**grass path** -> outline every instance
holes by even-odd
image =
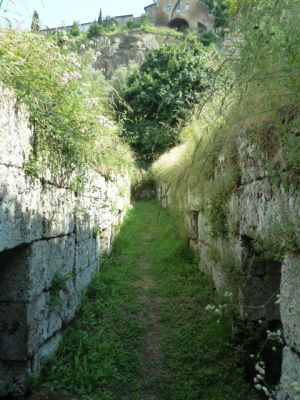
[[[208,281],[199,271],[182,241],[175,232],[168,212],[160,211],[157,202],[138,202],[127,219],[115,244],[112,256],[106,260],[99,274],[88,291],[79,317],[67,330],[63,343],[56,357],[48,363],[31,399],[47,400],[70,399],[91,400],[251,400],[256,398],[251,389],[244,381],[242,371],[238,363],[237,353],[230,341],[230,327],[226,321],[217,322],[205,309],[206,305],[214,302],[216,296]]]

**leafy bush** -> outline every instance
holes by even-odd
[[[119,26],[119,25],[118,21],[114,18],[107,16],[106,16],[103,21],[102,24],[106,32],[109,32],[118,30]]]
[[[70,35],[76,37],[80,36],[80,29],[78,23],[75,21],[74,21],[70,31]]]
[[[183,124],[192,116],[196,105],[204,94],[210,87],[213,74],[213,69],[209,62],[209,53],[197,42],[167,45],[147,53],[146,58],[140,69],[130,75],[124,93],[124,99],[128,104],[131,110],[127,112],[127,120],[124,134],[140,157],[146,161],[151,161],[164,151],[178,143],[178,133]]]
[[[111,169],[132,165],[131,153],[118,137],[118,127],[111,122],[112,110],[108,100],[109,93],[105,81],[98,74],[96,79],[91,79],[90,72],[86,70],[76,54],[57,47],[52,39],[30,33],[17,33],[10,31],[0,31],[0,73],[2,82],[13,90],[19,100],[28,107],[34,132],[33,151],[27,167],[30,173],[37,174],[43,171],[46,167],[50,167],[53,173],[61,173],[63,169],[67,174],[82,173],[87,167]]]
[[[94,23],[90,25],[89,30],[88,28],[87,36],[89,39],[100,36],[102,33],[103,35],[103,27],[99,23],[95,22]]]

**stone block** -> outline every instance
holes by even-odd
[[[239,195],[238,206],[236,210],[232,209],[231,213],[237,212],[239,216],[239,233],[242,235],[249,235],[258,233],[261,237],[269,237],[268,232],[275,225],[284,226],[289,220],[299,226],[300,214],[300,198],[295,189],[291,187],[289,192],[285,192],[282,188],[277,188],[266,179],[262,179],[248,184],[243,187]]]
[[[226,274],[219,265],[215,263],[211,263],[211,275],[214,285],[218,292],[221,292],[229,288],[228,284],[227,283],[228,280]]]
[[[81,297],[76,287],[76,278],[74,278],[66,283],[66,290],[59,292],[59,296],[58,300],[59,302],[58,306],[59,314],[62,320],[62,324],[67,324],[72,321],[79,309],[81,304]]]
[[[41,212],[40,203],[42,186],[39,180],[27,178],[23,170],[17,168],[0,165],[0,252],[4,250],[13,248],[24,243],[29,243],[42,237],[43,227],[43,217]]]
[[[42,291],[51,287],[53,278],[58,276],[62,277],[71,275],[73,270],[75,259],[75,236],[73,235],[47,240],[40,240],[30,245],[17,248],[0,254],[0,260],[1,264],[0,271],[0,301],[13,301],[26,302],[31,300],[38,296]]]
[[[23,169],[25,163],[28,159],[32,148],[30,142],[33,134],[29,126],[29,114],[24,106],[18,103],[12,92],[8,89],[0,85],[0,146],[1,150],[0,155],[0,164],[15,166]]]
[[[53,356],[57,350],[62,340],[62,335],[63,334],[59,333],[55,335],[41,346],[35,354],[33,358],[32,365],[32,371],[35,372],[39,372],[43,366],[46,360]]]
[[[81,302],[81,296],[74,284],[73,277],[71,277],[65,282],[63,282],[63,287],[58,286],[54,286],[47,292],[42,294],[28,305],[27,312],[27,325],[28,329],[27,338],[27,355],[31,357],[35,354],[38,349],[55,334],[60,331],[63,325],[68,323],[74,318],[77,311],[79,310]]]
[[[80,196],[82,197],[77,198],[75,219],[76,223],[76,241],[79,242],[86,240],[92,237],[95,229],[101,224],[96,221],[96,213],[100,213],[100,208],[101,204],[93,201],[93,199],[86,197]]]
[[[300,307],[299,303],[300,295],[300,255],[291,255],[286,256],[283,262],[282,269],[281,289],[280,287],[281,299],[280,310],[285,340],[288,346],[295,349],[296,351],[300,353]]]
[[[62,322],[60,316],[55,312],[54,308],[51,303],[49,293],[43,293],[33,301],[28,304],[26,320],[27,330],[26,355],[29,357],[33,356],[40,346],[50,337],[62,327]]]
[[[292,383],[296,382],[300,383],[300,356],[288,347],[284,347],[283,352],[282,365],[282,369],[281,378],[276,398],[278,400],[295,400],[295,392],[292,390],[291,385]]]
[[[68,323],[73,319],[80,306],[81,299],[79,294],[74,285],[73,278],[72,276],[70,279],[63,283],[63,287],[54,286],[47,292],[42,294],[28,305],[27,312],[27,326],[28,330],[27,335],[27,354],[30,358],[37,352],[39,348],[55,334],[61,330],[63,324]]]
[[[76,276],[76,289],[80,292],[78,293],[83,293],[87,287],[88,287],[92,280],[92,279],[99,270],[99,265],[100,265],[98,260],[97,260],[92,263],[86,267],[81,269]]]
[[[247,235],[251,233],[258,233],[263,234],[267,229],[271,221],[276,222],[273,218],[278,218],[282,210],[282,203],[280,199],[279,193],[276,193],[274,188],[266,179],[260,181],[256,181],[244,186],[240,194],[239,203],[239,213],[240,217],[239,226],[241,235]]]
[[[0,303],[0,360],[7,360],[26,361],[26,346],[27,324],[26,314],[27,312],[27,308],[26,304],[20,303]]]
[[[71,190],[63,188],[59,188],[53,185],[45,184],[42,191],[41,198],[41,202],[40,206],[43,219],[43,237],[48,238],[69,234],[75,231],[75,227],[74,211],[75,205],[75,194]]]
[[[76,243],[76,247],[75,268],[76,272],[79,271],[87,266],[93,262],[98,258],[97,247],[97,241],[94,237],[90,239],[86,240]]]
[[[256,180],[261,179],[266,177],[266,171],[264,167],[264,160],[265,156],[256,144],[252,143],[247,140],[242,135],[237,139],[238,143],[239,161],[239,165],[241,172],[242,182],[243,184],[251,182]]]
[[[86,182],[83,193],[80,194],[81,196],[90,198],[101,199],[102,201],[106,199],[107,195],[106,196],[107,188],[107,180],[102,176],[98,173],[94,171],[89,171],[86,178]]]
[[[22,362],[6,361],[0,361],[0,398],[3,399],[10,396],[15,397],[22,395],[25,392],[27,384],[27,376],[31,371],[31,366],[29,361]]]
[[[210,257],[210,252],[207,246],[203,245],[201,242],[199,245],[199,269],[209,277],[211,277],[213,264]]]
[[[211,230],[208,222],[204,215],[200,212],[198,216],[198,237],[200,241],[204,243],[208,243],[210,240]]]

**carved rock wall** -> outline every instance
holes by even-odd
[[[276,330],[280,327],[283,331],[284,345],[282,357],[281,378],[278,387],[278,400],[292,400],[296,396],[289,387],[295,381],[300,382],[300,255],[298,250],[289,250],[279,259],[276,255],[276,247],[274,255],[258,254],[255,248],[253,238],[260,237],[263,243],[269,243],[271,230],[279,248],[281,241],[290,240],[284,230],[292,225],[295,232],[300,232],[300,202],[299,189],[291,184],[288,189],[272,184],[267,172],[262,167],[262,157],[255,145],[248,143],[238,138],[237,142],[240,177],[240,184],[232,193],[227,202],[227,221],[230,233],[225,237],[213,237],[210,224],[201,204],[199,189],[195,187],[189,189],[180,207],[186,210],[186,223],[190,244],[198,256],[200,269],[209,275],[219,291],[230,290],[235,293],[239,305],[241,317],[252,321],[265,320],[268,328]],[[169,185],[162,180],[158,184],[158,197],[164,207],[171,206],[173,201]],[[216,168],[216,175],[222,174],[226,161],[222,156]],[[281,298],[280,305],[276,300],[278,294]]]
[[[28,177],[25,172],[25,165],[30,153],[33,134],[29,124],[29,119],[26,109],[18,104],[10,91],[0,86],[0,397],[21,395],[26,389],[26,374],[40,369],[43,358],[52,355],[56,350],[60,341],[62,328],[71,321],[80,307],[82,295],[99,268],[99,258],[101,253],[109,252],[113,238],[126,213],[130,203],[130,183],[127,175],[105,177],[95,172],[90,171],[84,191],[75,194],[70,188],[68,182],[58,183],[50,179],[37,179]]]
[[[102,53],[95,65],[93,66],[103,71],[106,78],[110,79],[115,71],[122,66],[127,66],[131,64],[140,64],[144,61],[146,53],[151,50],[159,48],[162,44],[168,44],[181,41],[179,39],[172,36],[164,35],[158,35],[142,32],[134,32],[130,33],[126,33],[107,36],[102,36],[95,40],[96,51]]]

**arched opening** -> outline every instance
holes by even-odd
[[[170,27],[179,31],[184,31],[189,28],[189,25],[187,21],[181,18],[176,18],[170,21]]]

